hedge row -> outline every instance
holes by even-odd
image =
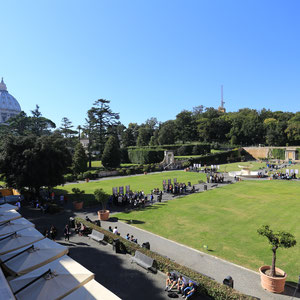
[[[242,161],[247,160],[252,158],[244,149],[240,148],[241,149],[230,150],[232,151],[227,151],[211,154],[205,156],[194,158],[190,158],[189,160],[190,164],[199,163],[203,165],[219,164],[223,164]]]
[[[130,242],[124,238],[118,236],[121,243],[121,247],[129,254],[134,255],[136,250],[138,250],[143,253],[152,258],[156,261],[156,268],[164,273],[168,271],[175,270],[187,276],[196,281],[199,285],[198,291],[202,294],[214,298],[212,299],[220,300],[229,299],[227,300],[236,299],[256,299],[252,297],[244,295],[235,290],[230,288],[215,281],[187,267],[181,265],[155,252],[146,249],[141,247],[137,244]],[[77,217],[74,219],[78,222],[84,223],[85,225],[102,233],[105,235],[105,239],[108,243],[112,243],[116,236],[112,233],[102,228],[84,220]]]
[[[131,163],[140,164],[145,164],[158,163],[164,160],[164,150],[162,149],[150,149],[142,148],[138,148],[136,149],[128,149],[128,154],[129,160]]]
[[[128,147],[128,153],[132,150],[142,149],[155,150],[170,150],[174,151],[174,155],[176,156],[195,155],[200,155],[210,153],[211,147],[212,146],[208,143],[193,143],[189,144],[173,144],[169,145],[153,146],[139,147],[141,148],[135,147]],[[130,160],[130,155],[129,158]]]
[[[271,157],[275,159],[285,160],[285,153],[286,149],[280,148],[274,148],[270,150]]]

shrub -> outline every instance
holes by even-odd
[[[160,149],[155,149],[155,150],[143,148],[139,148],[141,149],[132,149],[128,150],[128,154],[130,162],[132,163],[141,164],[158,163],[162,161],[164,157],[164,150]]]
[[[108,201],[109,197],[109,196],[106,192],[105,193],[101,187],[100,189],[96,189],[94,192],[95,198],[95,200],[102,204],[102,209],[104,210],[106,209],[106,205]]]
[[[132,169],[128,168],[130,169],[126,169],[126,173],[125,171],[126,175],[131,175],[132,173]]]
[[[67,174],[65,175],[64,176],[65,182],[71,182],[75,181],[76,177],[72,174]]]
[[[77,180],[83,180],[84,179],[83,174],[79,174],[78,176],[77,174]]]
[[[85,172],[83,174],[83,179],[93,178],[93,176],[91,172],[89,171]]]
[[[287,149],[277,148],[273,148],[275,149],[271,149],[271,152],[270,150],[272,158],[277,159],[284,160],[285,158],[285,150]]]

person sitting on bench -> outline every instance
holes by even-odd
[[[183,295],[182,297],[187,299],[191,297],[195,292],[195,286],[193,282],[191,281],[189,281],[189,283],[188,287],[186,287],[183,291]]]
[[[183,295],[183,291],[188,285],[188,281],[181,275],[179,275],[178,279],[173,281],[173,282],[170,288],[169,287],[169,291],[176,286],[174,285],[176,285],[177,291],[178,289],[178,294],[182,293]]]
[[[167,275],[166,284],[165,291],[170,291],[173,286],[173,283],[175,283],[174,285],[176,284],[177,280],[177,275],[175,273],[171,272],[167,272],[166,275]],[[169,285],[171,285],[171,286],[169,289]]]

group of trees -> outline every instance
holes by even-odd
[[[119,120],[119,114],[112,111],[108,100],[98,99],[88,111],[85,124],[74,129],[72,122],[65,116],[62,120],[61,126],[57,129],[55,123],[43,116],[37,105],[29,117],[23,111],[17,116],[9,119],[7,124],[0,125],[0,173],[4,175],[8,184],[18,189],[26,187],[37,193],[42,186],[52,187],[63,182],[63,175],[70,171],[77,175],[87,171],[87,161],[90,168],[92,159],[101,159],[104,167],[118,167],[121,159],[121,150],[131,146],[150,146],[192,142],[216,142],[242,146],[261,144],[277,146],[294,145],[300,145],[300,112],[295,113],[278,111],[273,112],[265,109],[259,111],[247,108],[234,112],[225,113],[210,107],[206,109],[202,106],[195,107],[192,111],[184,110],[177,114],[176,118],[162,123],[155,118],[151,118],[140,124],[130,122],[126,128]],[[87,148],[82,147],[80,139],[88,139]]]
[[[126,129],[124,127],[119,138],[120,143],[123,147],[132,146],[162,145],[197,141],[210,142],[214,142],[245,146],[263,144],[272,146],[299,145],[300,141],[300,112],[295,113],[278,111],[273,112],[269,110],[263,109],[259,111],[247,108],[234,112],[225,113],[211,107],[205,108],[202,106],[198,106],[191,111],[185,110],[179,113],[174,120],[169,120],[160,124],[154,117],[139,125],[131,122]]]

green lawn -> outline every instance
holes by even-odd
[[[176,171],[167,172],[135,176],[126,177],[122,177],[115,179],[110,179],[101,181],[85,183],[66,185],[62,188],[61,186],[55,187],[58,189],[63,189],[69,192],[75,187],[84,190],[88,194],[93,194],[94,190],[98,188],[103,188],[103,190],[110,194],[111,194],[113,186],[114,187],[124,186],[129,185],[132,191],[144,190],[145,193],[148,193],[155,188],[162,189],[162,183],[165,178],[165,180],[172,179],[177,178],[177,182],[183,182],[187,183],[189,180],[192,184],[196,184],[200,180],[206,180],[205,174],[201,174],[192,172]]]
[[[300,267],[299,255],[300,237],[300,224],[299,220],[300,204],[300,182],[276,181],[243,181],[238,183],[209,191],[180,198],[160,204],[155,205],[155,209],[148,209],[126,213],[122,213],[115,215],[121,220],[136,220],[144,222],[135,226],[199,250],[205,251],[202,245],[207,245],[211,254],[235,263],[257,271],[260,266],[266,264],[271,264],[272,254],[266,238],[259,236],[256,230],[263,224],[268,224],[275,230],[283,230],[288,231],[295,235],[298,243],[293,249],[279,249],[277,256],[277,266],[287,272],[288,280],[297,281]]]
[[[252,162],[241,162],[225,164],[220,165],[220,172],[224,172],[239,171],[242,169],[240,168],[238,167],[240,166],[252,166],[251,171],[260,170],[258,169],[266,167],[266,163],[264,162],[250,161]]]
[[[102,164],[102,162],[100,161],[92,161],[92,165],[91,163],[92,168],[99,168],[103,167]],[[125,163],[127,164],[121,164],[120,166],[121,168],[124,167],[136,166],[138,164]]]
[[[102,163],[99,159],[99,161],[92,161],[91,163],[91,167],[94,168],[98,168],[102,167]]]

